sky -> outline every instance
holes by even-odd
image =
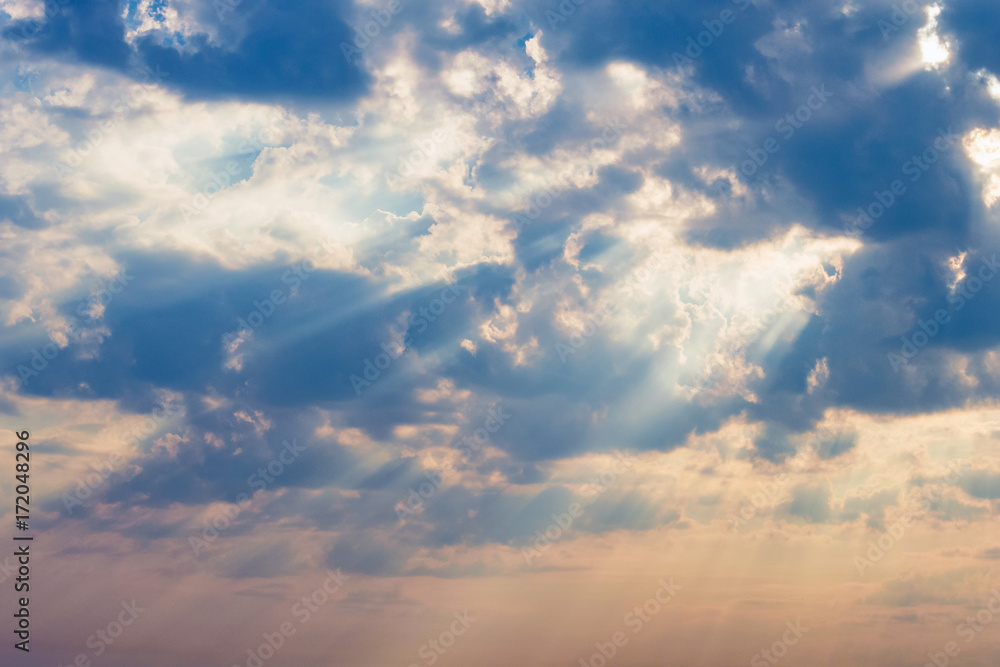
[[[14,545],[0,559],[5,665],[105,667],[549,666],[998,665],[1000,650],[1000,260],[1000,5],[988,0],[705,0],[701,2],[578,0],[212,0],[0,0],[0,436],[6,463],[0,478],[8,537],[30,536],[30,590],[19,592]],[[30,608],[30,644],[18,649],[14,615]],[[17,529],[16,495],[30,487],[29,530]]]

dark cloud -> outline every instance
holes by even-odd
[[[983,471],[976,471],[964,475],[958,484],[962,489],[972,497],[984,499],[996,499],[1000,498],[1000,474],[991,473]]]
[[[830,519],[832,512],[830,503],[831,495],[829,487],[823,484],[817,485],[801,485],[792,489],[792,498],[790,502],[783,506],[788,515],[804,519],[810,523],[825,523]]]
[[[767,424],[763,433],[755,439],[754,445],[760,457],[772,462],[779,462],[790,456],[794,455],[795,449],[789,439],[787,430],[776,424]]]
[[[883,489],[869,495],[850,496],[845,498],[839,518],[843,521],[853,521],[857,519],[863,514],[867,516],[867,523],[870,528],[876,530],[884,530],[885,508],[897,505],[899,497],[899,489],[893,488],[891,489]]]
[[[970,0],[957,0],[944,5],[939,20],[945,31],[957,37],[958,55],[970,69],[986,68],[995,73],[1000,73],[1000,20],[1000,7],[993,3]]]
[[[140,38],[136,51],[144,64],[167,73],[166,84],[193,98],[238,97],[242,98],[296,101],[325,99],[351,99],[363,92],[369,83],[368,75],[344,56],[340,43],[353,43],[354,33],[341,17],[344,4],[308,0],[291,5],[263,0],[245,0],[232,11],[242,20],[243,33],[232,48],[210,43],[205,35],[190,37],[183,50],[162,43],[162,36],[153,35]]]
[[[46,226],[45,220],[37,216],[30,205],[27,196],[0,196],[0,221],[8,221],[16,226],[28,229],[38,229]],[[0,297],[6,292],[0,284]],[[11,277],[5,277],[5,280],[11,280]]]
[[[158,32],[143,35],[134,46],[126,41],[122,2],[98,0],[61,1],[48,4],[54,10],[39,24],[36,20],[18,22],[6,27],[6,35],[37,55],[64,57],[125,72],[144,79],[152,71],[161,83],[192,98],[227,98],[262,99],[291,102],[327,99],[352,99],[364,92],[370,80],[366,72],[346,59],[339,44],[352,42],[354,34],[341,15],[351,7],[345,3],[308,0],[291,6],[267,0],[244,0],[232,8],[217,2],[196,6],[199,20],[216,28],[220,42],[211,42],[205,33],[181,38],[183,46],[177,45],[177,36]]]
[[[116,69],[124,69],[128,62],[131,51],[125,41],[125,28],[121,16],[122,3],[118,1],[98,0],[57,0],[46,4],[47,13],[42,20],[30,19],[18,22],[5,29],[6,38],[21,41],[31,50],[39,54],[74,57],[83,62]]]

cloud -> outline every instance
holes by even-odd
[[[831,496],[829,488],[824,485],[809,486],[804,484],[792,489],[792,498],[785,508],[788,515],[802,518],[811,523],[825,523],[831,516]]]
[[[341,50],[385,3],[241,1],[220,14],[211,2],[73,3],[4,3],[0,114],[0,416],[39,428],[48,489],[37,524],[60,538],[58,554],[109,557],[140,549],[162,568],[221,508],[246,494],[251,503],[199,558],[198,584],[270,600],[312,568],[344,568],[377,588],[348,599],[374,617],[408,599],[435,610],[449,581],[475,577],[487,588],[527,569],[520,551],[598,483],[612,453],[623,449],[638,461],[585,508],[533,572],[601,571],[604,562],[657,563],[675,545],[680,570],[735,558],[753,578],[795,550],[833,559],[831,545],[885,531],[910,504],[915,487],[941,482],[941,457],[983,457],[1000,386],[998,291],[993,281],[958,301],[1000,242],[990,191],[997,104],[988,73],[997,71],[990,7],[974,1],[944,5],[937,28],[952,57],[935,68],[919,58],[920,12],[885,39],[878,26],[894,3],[607,3],[529,3],[518,1],[405,3],[356,59]],[[976,570],[933,574],[939,532],[989,525],[1000,482],[988,459],[929,504],[930,520],[897,552],[929,570],[905,575],[883,562],[886,581],[866,602],[897,607],[966,603],[979,591]],[[84,487],[93,465],[120,451],[128,455],[75,509],[62,496]],[[499,408],[510,415],[473,457],[454,445],[492,426],[486,415]],[[288,441],[305,449],[269,481],[263,476]],[[690,47],[724,9],[735,17],[707,46]],[[927,343],[898,366],[892,359],[922,330]],[[429,483],[434,488],[402,521],[396,510]],[[995,549],[967,545],[964,530],[954,548],[992,560]],[[148,422],[138,441],[112,432]],[[108,280],[122,270],[133,278],[118,292]],[[179,406],[169,420],[154,417],[166,402]],[[760,546],[759,560],[747,559],[744,538]],[[912,626],[924,616],[907,613],[889,619]]]
[[[975,591],[982,590],[986,579],[982,571],[972,568],[962,568],[928,575],[915,575],[894,579],[885,583],[880,591],[867,598],[866,603],[898,607],[908,607],[926,604],[959,605],[965,604]]]
[[[246,0],[234,6],[187,6],[182,10],[195,13],[189,28],[207,30],[182,34],[163,29],[167,24],[163,15],[150,8],[151,28],[127,36],[125,20],[114,3],[77,0],[51,4],[45,17],[16,21],[5,29],[8,38],[22,37],[19,43],[35,54],[65,57],[126,72],[153,72],[169,86],[192,98],[230,97],[293,100],[301,98],[350,99],[363,92],[369,82],[368,74],[345,58],[339,44],[353,42],[354,33],[341,17],[342,3],[305,2],[292,9],[266,0]]]
[[[976,471],[970,473],[962,478],[959,482],[960,487],[973,498],[994,499],[1000,498],[1000,474],[995,474],[984,471]]]

